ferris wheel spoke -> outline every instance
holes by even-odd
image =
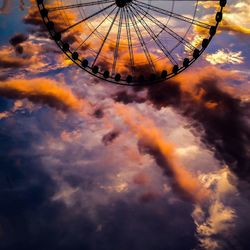
[[[115,15],[115,16],[112,21],[105,37],[102,43],[100,49],[99,47],[99,51],[98,51],[96,56],[92,64],[92,68],[94,66],[103,48],[104,44],[105,44],[108,37],[113,26],[118,15],[120,11],[120,8],[118,8],[118,10]]]
[[[149,4],[136,0],[133,1],[134,4],[144,8],[149,9],[160,14],[167,16],[173,17],[179,20],[189,23],[193,25],[199,26],[203,28],[210,29],[211,26],[209,24],[193,19],[176,13],[169,11],[166,10]]]
[[[121,32],[122,28],[123,16],[123,9],[122,9],[120,14],[119,23],[117,35],[116,41],[116,45],[114,54],[114,58],[112,68],[112,73],[114,73],[116,68],[117,59],[118,57],[118,53],[120,41]]]
[[[90,34],[86,37],[74,51],[76,51],[90,38],[98,29],[107,19],[113,12],[116,8],[116,5],[111,11],[98,25]]]
[[[195,48],[192,44],[179,35],[163,23],[140,7],[141,6],[136,5],[137,8],[136,9],[148,19],[162,29],[167,33],[178,41],[182,43],[183,45],[191,50],[194,50]]]
[[[92,6],[97,5],[109,3],[114,1],[112,0],[97,0],[99,1],[94,1],[85,3],[81,3],[77,4],[66,5],[54,7],[52,7],[48,9],[50,12],[55,11],[61,10],[72,9],[82,7]]]
[[[146,44],[144,40],[140,30],[136,21],[135,18],[136,15],[135,15],[132,10],[131,13],[129,15],[131,20],[136,33],[139,40],[143,49],[144,53],[146,56],[147,60],[153,71],[153,72],[157,72],[156,71],[153,61],[149,52]],[[128,12],[126,8],[127,14]]]
[[[133,46],[131,36],[131,32],[130,28],[129,21],[128,13],[125,11],[124,10],[124,14],[126,26],[127,39],[129,51],[130,61],[131,68],[134,74],[135,69],[134,66],[134,61]]]
[[[113,4],[109,5],[106,7],[98,11],[83,19],[68,27],[61,31],[60,33],[63,33],[69,30],[82,23],[83,22],[84,22],[93,17],[98,15],[104,11],[115,5],[115,3],[111,3]]]
[[[152,30],[149,25],[148,25],[140,14],[138,10],[133,6],[131,6],[136,12],[138,17],[137,18],[138,22],[139,21],[150,36],[155,42],[156,44],[164,54],[164,55],[168,57],[168,58],[173,65],[178,64],[174,58],[165,46],[157,36]],[[138,18],[139,17],[141,18]]]

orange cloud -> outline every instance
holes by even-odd
[[[203,187],[199,180],[179,163],[175,153],[175,146],[165,140],[162,133],[155,125],[151,120],[146,119],[134,110],[124,105],[118,104],[114,107],[118,115],[123,119],[125,123],[137,137],[139,141],[147,151],[149,153],[154,156],[154,158],[159,166],[163,169],[165,174],[172,177],[174,181],[173,188],[180,193],[186,198],[199,203],[208,197],[208,190]],[[138,124],[134,121],[138,121],[139,119],[140,123]]]
[[[12,99],[27,99],[34,103],[38,103],[45,104],[56,109],[64,111],[75,110],[79,110],[84,101],[80,100],[74,95],[70,89],[62,85],[58,85],[55,81],[47,78],[36,78],[34,79],[16,79],[3,82],[0,85],[0,96],[6,97]]]
[[[18,68],[31,65],[33,63],[35,63],[34,57],[26,58],[21,57],[16,55],[14,50],[12,47],[8,46],[9,47],[2,47],[0,51],[0,68]]]

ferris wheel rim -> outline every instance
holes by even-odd
[[[79,60],[78,53],[70,49],[69,45],[62,41],[61,34],[55,31],[53,23],[50,19],[48,15],[48,10],[44,4],[44,0],[37,0],[37,5],[42,18],[45,25],[50,35],[57,45],[67,57],[83,70],[87,72],[91,75],[107,82],[114,83],[119,85],[136,86],[143,86],[150,85],[165,81],[181,73],[196,61],[202,54],[208,46],[216,32],[223,15],[223,10],[228,0],[219,0],[215,1],[218,2],[220,7],[216,14],[215,19],[216,23],[212,27],[212,24],[209,29],[209,36],[203,39],[202,43],[202,47],[200,49],[196,48],[193,52],[193,56],[191,59],[187,58],[184,58],[183,63],[179,68],[179,64],[173,65],[172,72],[167,72],[166,70],[162,70],[161,75],[153,75],[152,73],[152,78],[150,77],[142,79],[138,78],[141,76],[134,77],[132,74],[128,74],[126,78],[122,78],[122,75],[118,73],[114,76],[110,76],[110,72],[106,71],[99,71],[98,65],[89,66],[85,58]],[[105,0],[110,3],[114,1],[111,0]],[[200,0],[196,0],[194,1],[201,2]],[[136,1],[140,2],[140,0],[133,0]]]

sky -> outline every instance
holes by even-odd
[[[250,207],[250,77],[249,68],[250,0],[229,0],[217,33],[206,50],[193,65],[177,76],[160,84],[137,88],[112,84],[98,79],[83,71],[69,60],[49,37],[33,0],[15,1],[0,1],[0,200],[0,249],[7,250],[79,249],[84,250],[222,250],[232,249],[243,250],[250,248],[248,240],[250,227],[249,211]]]

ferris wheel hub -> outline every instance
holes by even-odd
[[[115,0],[116,4],[119,8],[123,8],[124,7],[128,4],[132,2],[132,0],[116,0],[116,2]]]

